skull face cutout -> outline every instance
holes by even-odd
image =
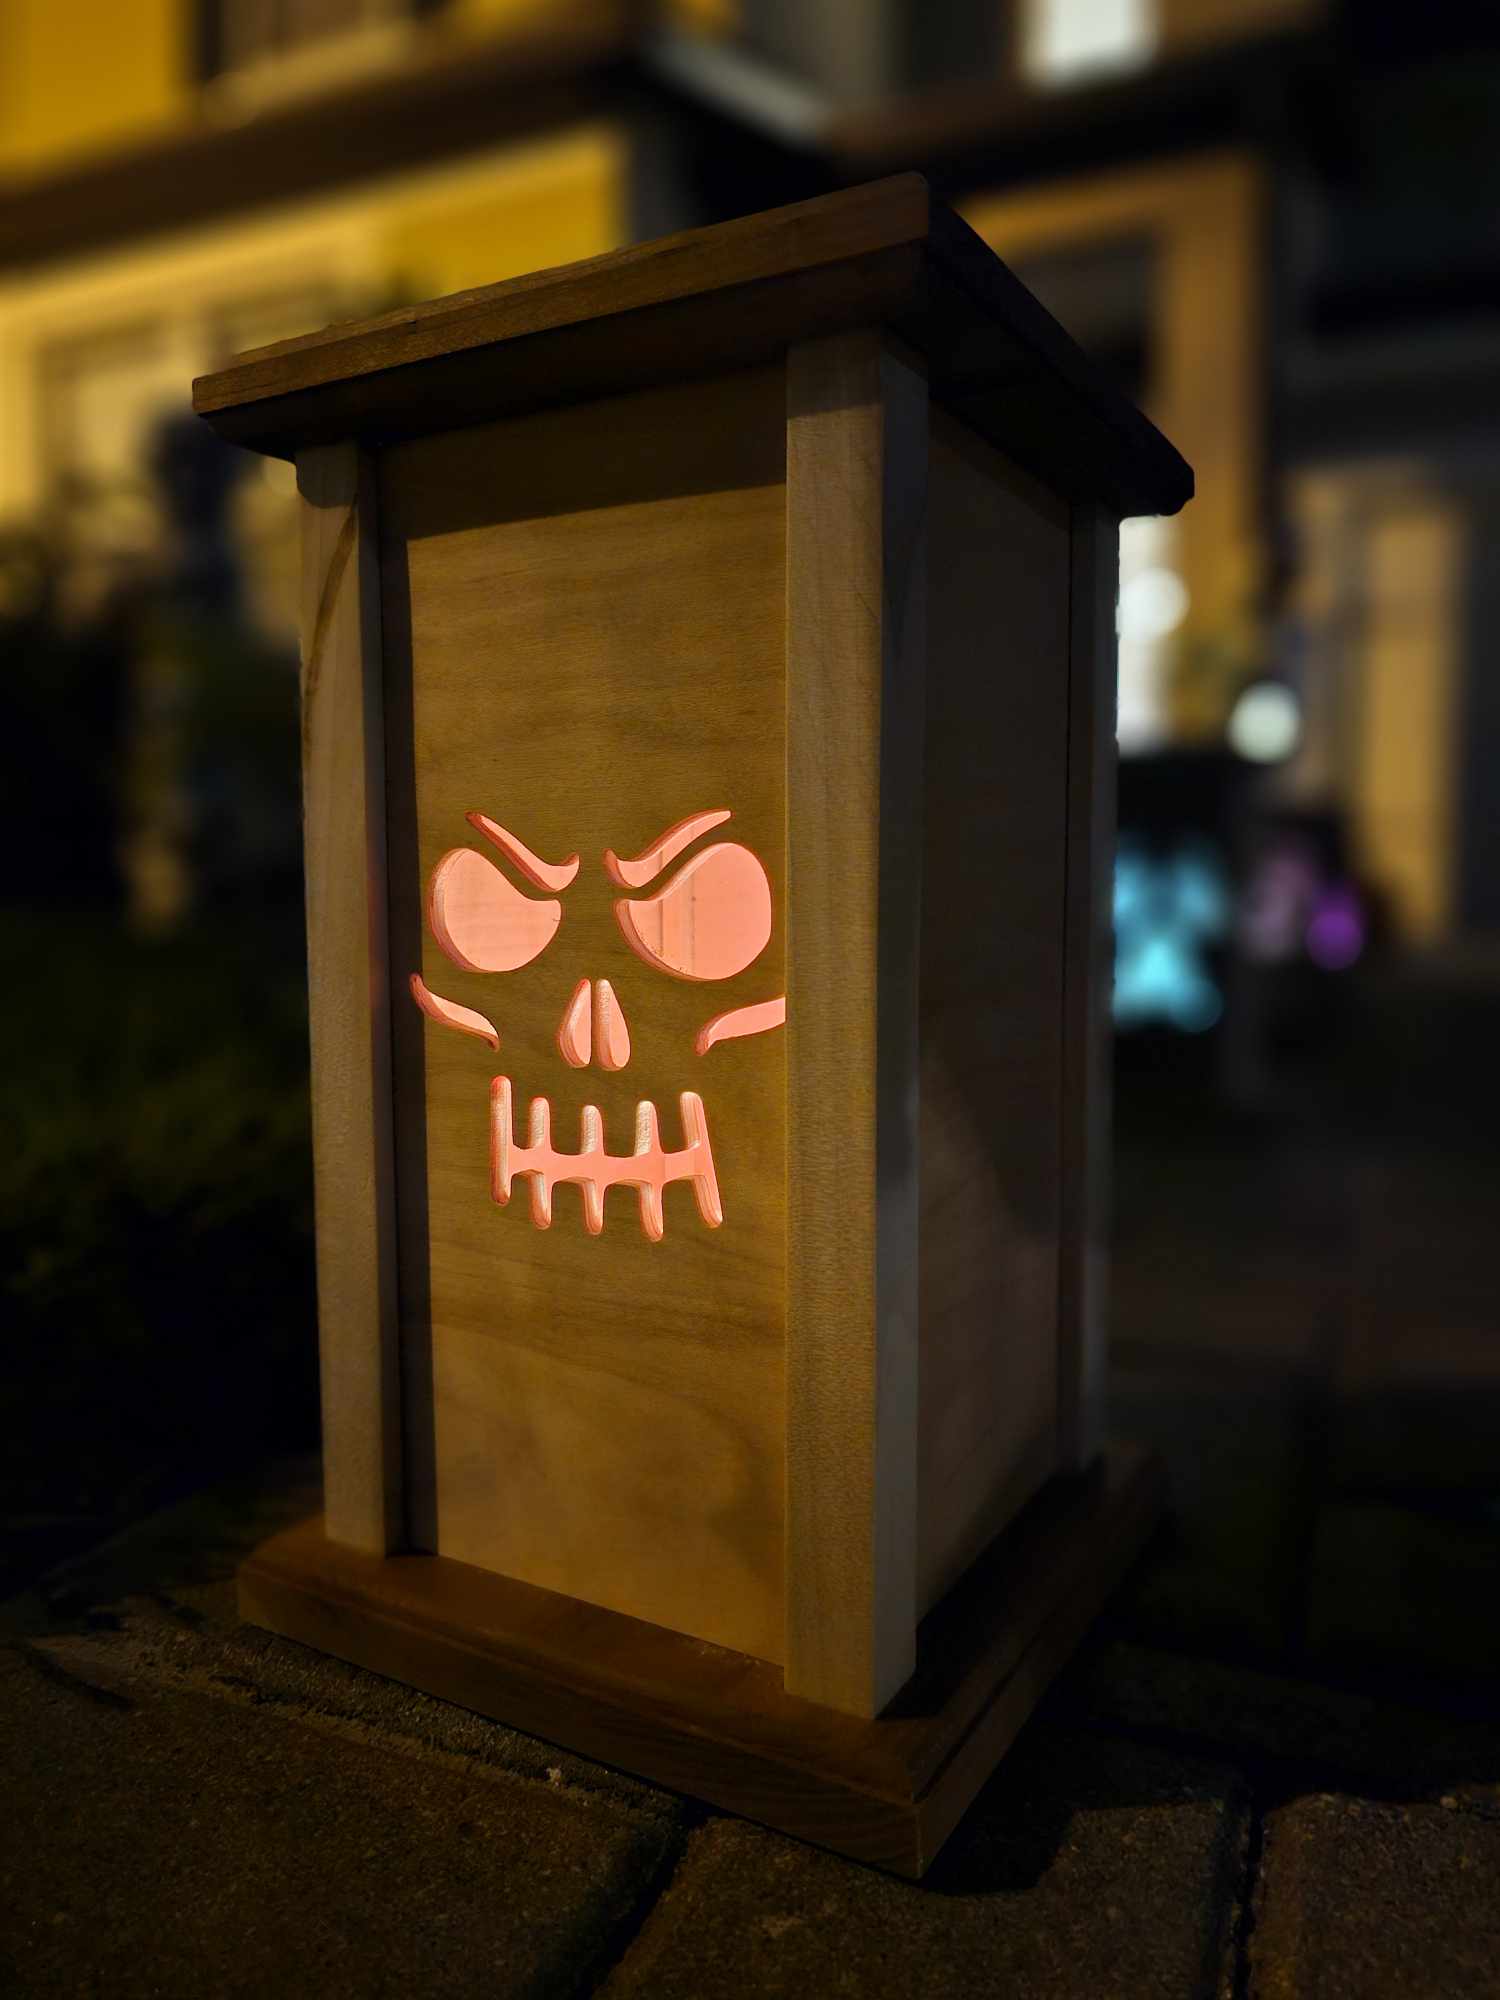
[[[720,809],[682,819],[632,859],[606,851],[601,862],[610,883],[624,892],[612,905],[622,940],[641,963],[676,980],[707,983],[733,978],[761,956],[773,932],[772,894],[765,868],[752,850],[732,838],[699,845],[732,814]],[[556,1185],[578,1184],[585,1227],[592,1236],[603,1232],[606,1191],[617,1184],[635,1189],[642,1228],[653,1242],[664,1236],[663,1189],[674,1181],[690,1181],[703,1223],[716,1228],[724,1218],[703,1099],[690,1088],[679,1093],[682,1146],[664,1149],[655,1101],[638,1103],[632,1151],[607,1152],[602,1112],[591,1102],[581,1108],[579,1150],[563,1153],[553,1143],[551,1097],[531,1098],[524,1144],[517,1139],[512,1079],[499,1074],[491,1084],[491,1193],[498,1205],[508,1205],[515,1180],[528,1179],[533,1225],[550,1227]],[[451,962],[471,974],[516,974],[543,956],[564,924],[563,894],[579,876],[580,856],[548,864],[499,823],[474,810],[465,817],[537,895],[521,890],[487,855],[473,848],[452,848],[438,860],[429,881],[425,915],[434,941]],[[608,978],[582,977],[565,997],[554,1039],[560,1060],[572,1069],[623,1070],[631,1061],[632,1043],[627,1015]],[[697,1031],[693,1049],[701,1058],[717,1043],[778,1028],[785,1020],[784,995],[712,1015]],[[500,1048],[501,1035],[490,1015],[433,992],[415,972],[409,981],[415,1002],[430,1021]]]

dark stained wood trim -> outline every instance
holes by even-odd
[[[1117,1447],[1089,1477],[1054,1480],[921,1624],[914,1677],[879,1718],[867,1722],[785,1694],[775,1666],[436,1555],[372,1556],[328,1542],[316,1520],[264,1544],[239,1571],[240,1610],[249,1621],[572,1749],[856,1858],[919,1879],[1159,1520],[1165,1500],[1159,1462],[1137,1448]]]
[[[198,409],[222,437],[267,454],[291,458],[304,443],[356,436],[376,446],[552,404],[606,396],[671,380],[681,382],[771,360],[797,339],[874,323],[891,298],[914,299],[922,280],[920,251],[908,248],[878,252],[785,281],[730,287],[712,295],[641,308],[627,315],[597,318],[516,339],[498,357],[495,346],[467,348],[431,360],[215,410]]]
[[[928,244],[931,280],[921,323],[895,319],[895,330],[926,354],[934,398],[1069,502],[1101,504],[1119,516],[1177,513],[1193,495],[1193,472],[1172,445],[1070,337],[978,234],[954,211],[934,200]]]
[[[0,182],[0,270],[36,266],[322,191],[371,175],[431,165],[483,146],[546,131],[607,108],[616,100],[633,40],[631,7],[622,0],[599,0],[535,31],[465,47],[434,31],[434,54],[348,90],[300,98],[239,121],[217,120],[211,113],[148,142],[97,156],[53,176]]]
[[[671,236],[390,312],[356,324],[336,325],[253,350],[194,384],[195,409],[205,415],[272,396],[340,383],[462,352],[801,273],[807,273],[925,240],[929,222],[928,191],[920,175],[908,174],[862,188]]]
[[[1083,1470],[1103,1441],[1107,1349],[1112,1106],[1113,885],[1116,819],[1117,606],[1119,566],[1119,524],[1099,508],[1074,508],[1070,525],[1068,757],[1066,800],[1066,873],[1064,903],[1063,1063],[1058,1318],[1058,1463],[1067,1471]]]
[[[1192,475],[1178,453],[1108,380],[965,223],[933,200],[921,176],[906,175],[465,293],[254,351],[195,383],[195,406],[226,439],[272,454],[291,457],[300,446],[353,435],[371,446],[530,408],[754,364],[800,338],[886,325],[927,363],[934,397],[1065,499],[1102,504],[1119,515],[1176,512],[1192,494]]]

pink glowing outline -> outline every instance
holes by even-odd
[[[595,984],[593,1036],[595,1059],[605,1071],[618,1071],[629,1063],[631,1048],[629,1030],[622,1010],[609,980],[601,979]]]
[[[414,999],[424,1015],[435,1022],[486,1041],[493,1050],[499,1051],[500,1041],[498,1033],[487,1017],[477,1011],[432,993],[417,973],[410,977],[410,986]]]
[[[773,904],[769,878],[763,864],[750,848],[739,842],[719,842],[701,851],[650,898],[616,900],[615,917],[628,945],[638,958],[674,977],[697,982],[717,982],[737,975],[757,959],[769,942],[773,926]],[[731,863],[735,880],[704,899],[700,910],[708,922],[699,930],[699,879],[706,869],[720,876]],[[645,931],[655,918],[659,942],[650,942]],[[675,935],[668,944],[668,919],[674,920]]]
[[[722,1225],[723,1212],[702,1100],[694,1091],[683,1091],[678,1099],[685,1145],[669,1153],[662,1147],[655,1104],[644,1100],[638,1105],[634,1151],[624,1156],[604,1152],[602,1114],[594,1104],[582,1108],[580,1150],[574,1154],[558,1153],[551,1143],[551,1101],[544,1096],[531,1099],[527,1146],[514,1142],[512,1080],[498,1075],[491,1083],[491,1193],[498,1206],[509,1204],[514,1179],[531,1177],[531,1218],[535,1228],[550,1228],[553,1215],[553,1191],[559,1183],[580,1185],[585,1227],[590,1235],[602,1234],[606,1191],[617,1184],[636,1187],[642,1230],[653,1243],[664,1237],[663,1192],[671,1182],[690,1179],[701,1218],[709,1228]]]
[[[557,1032],[557,1044],[564,1061],[574,1068],[584,1068],[590,1063],[592,1051],[591,1004],[591,982],[585,977],[578,982],[565,1010]]]
[[[711,1047],[720,1042],[762,1033],[784,1025],[786,1018],[786,1000],[784,996],[771,1000],[742,1006],[714,1016],[699,1030],[695,1043],[695,1052],[700,1056],[705,1055]]]
[[[562,905],[556,898],[541,902],[523,895],[485,856],[470,848],[453,848],[443,855],[433,869],[426,900],[428,924],[440,948],[455,963],[467,970],[483,973],[513,972],[537,959],[554,938],[562,920]],[[481,905],[498,902],[514,921],[519,937],[505,947],[504,962],[484,963],[458,943],[454,926],[467,933],[471,947],[475,946],[474,927],[485,920]],[[460,872],[473,879],[473,864],[487,872],[477,879],[456,880]]]
[[[604,851],[603,862],[607,874],[617,886],[637,889],[645,886],[698,837],[729,820],[733,816],[727,808],[692,814],[677,822],[633,859],[621,859],[611,850]]]
[[[549,864],[543,861],[505,828],[475,809],[466,813],[466,821],[499,849],[534,887],[555,893],[565,889],[576,879],[581,857],[576,852],[561,864]]]

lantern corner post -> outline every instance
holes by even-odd
[[[786,1691],[854,1715],[877,1716],[914,1670],[916,1633],[918,965],[926,609],[927,380],[872,329],[794,344],[787,357],[787,582],[789,930],[786,1641]]]
[[[1119,518],[1098,506],[1074,505],[1070,528],[1067,776],[1064,925],[1062,1129],[1058,1315],[1058,1461],[1061,1471],[1082,1473],[1103,1451],[1107,1354],[1112,1122],[1111,1118],[1113,933],[1112,901],[1117,809],[1117,634]]]
[[[383,670],[376,469],[372,454],[351,440],[299,448],[296,461],[301,517],[302,745],[316,1254],[326,1533],[330,1540],[382,1556],[404,1544],[389,967]]]

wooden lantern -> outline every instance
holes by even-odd
[[[1140,1454],[1100,1452],[1102,1253],[1117,520],[1182,505],[1191,474],[970,231],[912,175],[260,349],[197,384],[196,406],[224,437],[296,461],[304,522],[304,758],[326,1516],[256,1552],[240,1578],[247,1618],[594,1756],[907,1874],[922,1872],[1152,1523],[1158,1487]]]

